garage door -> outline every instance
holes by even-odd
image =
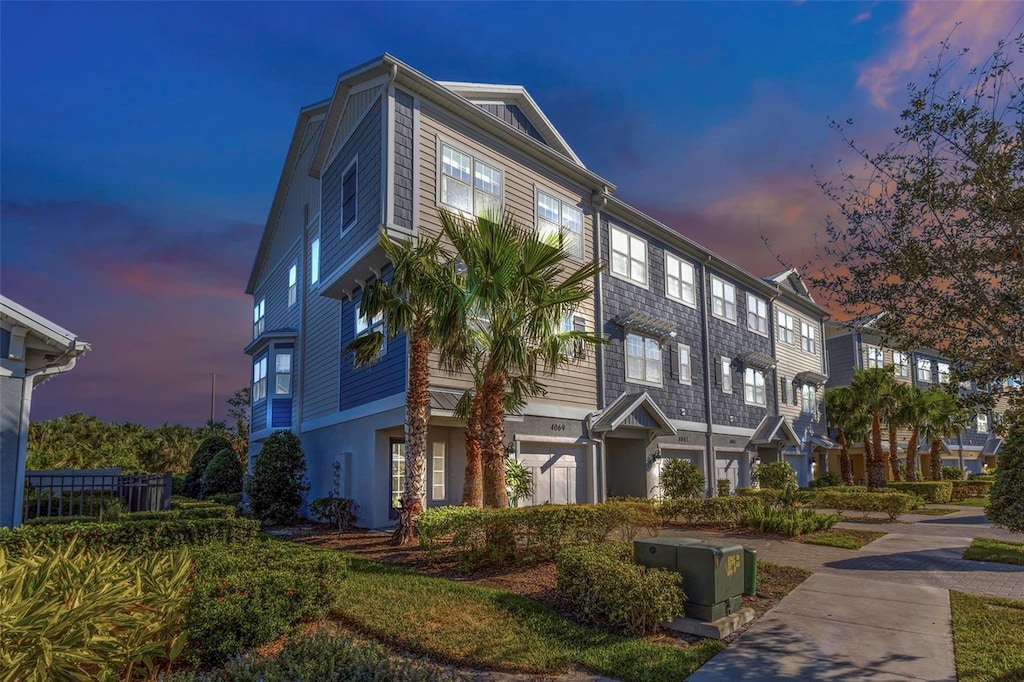
[[[716,452],[716,480],[723,479],[727,479],[730,481],[732,490],[742,486],[743,482],[741,466],[742,460],[745,455],[741,453],[728,453]]]
[[[571,504],[585,501],[585,466],[582,446],[574,445],[556,445],[537,443],[525,443],[521,445],[520,462],[533,473],[534,493],[532,499],[520,501],[520,505],[559,504]]]

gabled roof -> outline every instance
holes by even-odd
[[[620,426],[641,426],[658,435],[675,435],[677,431],[668,418],[652,399],[646,391],[637,393],[623,393],[610,405],[597,415],[595,420],[591,423],[590,431],[595,434],[613,431]],[[628,423],[637,420],[633,419],[634,414],[638,409],[647,417],[636,423]]]
[[[767,415],[762,420],[750,438],[750,445],[767,445],[777,443],[788,445],[800,445],[800,439],[784,416]]]
[[[80,353],[89,350],[89,344],[78,340],[76,335],[44,317],[0,294],[0,319],[28,329],[32,334],[49,345],[62,350],[75,351]]]
[[[830,318],[830,314],[815,301],[810,291],[804,282],[800,273],[794,266],[786,270],[762,278],[765,282],[776,286],[781,296],[785,297],[788,302],[797,304],[826,319]]]

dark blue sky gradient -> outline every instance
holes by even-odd
[[[0,183],[0,290],[75,332],[94,347],[73,373],[45,385],[36,396],[35,419],[81,410],[112,420],[203,422],[208,412],[209,372],[217,371],[220,400],[247,382],[250,304],[243,291],[299,106],[328,97],[338,73],[387,51],[435,79],[523,84],[588,167],[618,184],[620,196],[761,275],[780,268],[759,237],[766,235],[779,255],[796,263],[807,259],[827,208],[814,177],[829,175],[843,153],[827,117],[855,118],[864,143],[882,144],[896,122],[906,82],[919,77],[958,18],[966,21],[954,38],[981,53],[1008,32],[1023,5],[992,2],[974,10],[950,3],[778,3],[621,4],[91,3],[4,3],[0,9]]]

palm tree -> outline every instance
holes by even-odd
[[[825,394],[826,412],[829,427],[837,432],[837,441],[840,447],[840,463],[841,475],[846,485],[854,485],[854,473],[849,454],[849,446],[850,442],[861,438],[868,432],[869,418],[867,414],[858,404],[853,390],[848,386],[828,389]]]
[[[890,399],[886,406],[885,413],[885,420],[888,431],[889,457],[889,463],[894,481],[902,481],[899,469],[898,444],[898,429],[911,425],[905,420],[906,405],[910,398],[910,394],[915,388],[907,384],[896,383],[893,387]]]
[[[906,454],[906,480],[915,481],[919,479],[918,464],[918,448],[923,427],[931,407],[930,403],[934,400],[934,393],[929,391],[923,391],[917,387],[907,386],[901,402],[901,408],[895,418],[900,425],[910,429]]]
[[[954,396],[939,389],[935,388],[928,391],[929,395],[928,408],[923,425],[923,432],[930,442],[930,479],[935,480],[941,480],[941,452],[943,445],[943,440],[960,434],[966,429],[969,422],[969,416],[967,412],[959,407]]]
[[[474,424],[471,411],[466,440],[479,437],[482,466],[482,498],[484,506],[508,507],[504,460],[504,418],[508,405],[523,405],[528,398],[545,392],[538,376],[555,372],[559,367],[584,360],[590,347],[604,340],[586,331],[561,331],[561,321],[592,296],[592,280],[602,267],[595,259],[578,267],[571,263],[568,252],[560,245],[519,224],[511,214],[468,219],[442,210],[441,219],[443,235],[455,247],[455,257],[463,268],[462,283],[464,288],[463,315],[473,321],[465,335],[451,337],[441,356],[448,368],[473,368],[475,379],[475,401],[479,402],[479,422]]]
[[[882,451],[882,424],[897,386],[892,366],[862,370],[857,370],[850,386],[854,393],[856,401],[867,411],[871,418],[870,431],[870,440],[865,436],[866,463],[868,487],[872,489],[883,487],[886,481],[885,468],[885,461]]]
[[[416,539],[416,523],[426,506],[427,414],[429,404],[429,357],[433,349],[464,327],[454,266],[444,256],[439,236],[414,243],[408,240],[393,240],[382,230],[378,242],[392,265],[390,280],[379,278],[364,288],[359,313],[368,320],[381,315],[387,333],[393,338],[401,334],[407,335],[409,350],[409,376],[406,400],[406,456],[405,475],[398,527],[393,537],[395,544],[408,544]],[[381,356],[385,333],[376,330],[352,340],[346,349],[354,352],[355,366],[371,364]]]

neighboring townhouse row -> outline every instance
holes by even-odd
[[[812,456],[827,447],[821,387],[826,380],[822,322],[825,317],[793,270],[760,280],[614,197],[614,185],[586,169],[522,86],[436,82],[386,54],[340,76],[330,99],[301,109],[247,288],[254,304],[252,411],[250,459],[273,430],[289,428],[300,436],[307,458],[311,500],[335,488],[358,503],[360,524],[376,527],[388,524],[402,487],[407,356],[404,336],[388,341],[382,360],[368,368],[355,369],[345,346],[382,322],[360,318],[358,310],[362,288],[390,270],[376,239],[382,225],[391,235],[437,234],[441,208],[469,215],[498,206],[541,232],[564,229],[568,249],[579,262],[598,256],[608,267],[594,282],[594,297],[565,322],[569,328],[598,330],[610,340],[585,361],[546,380],[547,392],[506,420],[507,452],[534,471],[534,504],[602,501],[612,495],[657,495],[661,464],[669,457],[686,457],[703,470],[712,494],[716,479],[730,479],[732,487],[748,485],[755,458],[791,460],[804,484],[810,477]],[[429,505],[456,504],[461,500],[465,457],[463,424],[454,418],[454,404],[470,383],[468,376],[446,374],[432,364],[427,474]]]
[[[825,327],[829,379],[828,388],[849,385],[858,369],[892,367],[896,381],[925,390],[938,386],[947,386],[951,381],[951,362],[938,352],[920,349],[900,350],[887,346],[884,334],[878,328],[882,314],[845,323],[827,323]],[[965,470],[979,474],[985,467],[994,468],[1002,439],[993,432],[993,427],[1008,407],[1006,399],[999,399],[992,408],[978,408],[972,411],[968,428],[956,437],[945,439],[943,446],[942,465],[959,467],[962,452]],[[851,445],[850,450],[856,480],[866,478],[863,443]],[[918,450],[923,472],[929,471],[930,443],[920,442]],[[985,389],[972,382],[962,382],[957,389],[960,393],[970,393]],[[826,467],[834,471],[839,471],[838,452],[833,449]],[[905,446],[910,432],[901,428],[898,432],[900,443]],[[888,441],[882,446],[888,454]],[[906,452],[899,455],[905,461]]]

